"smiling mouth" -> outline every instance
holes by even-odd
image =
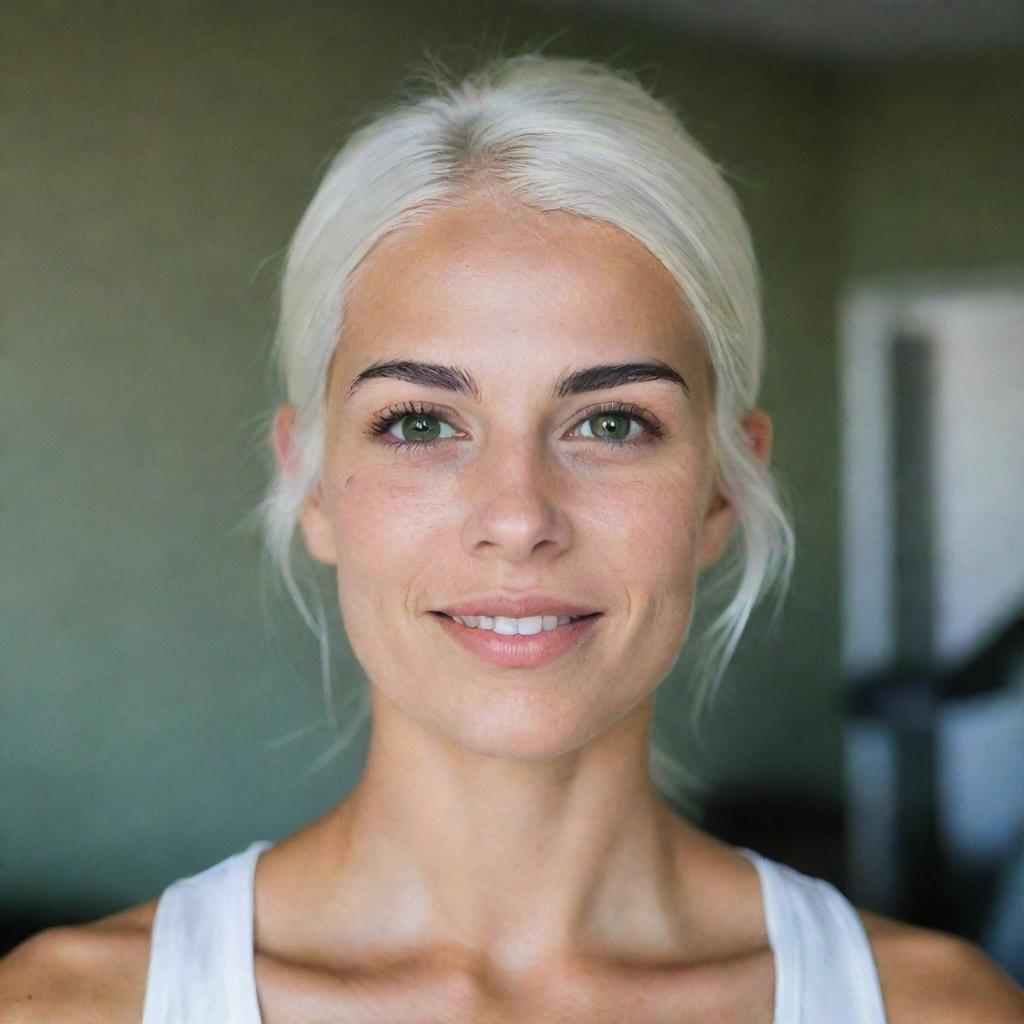
[[[515,618],[476,616],[456,616],[435,610],[431,613],[436,617],[444,631],[465,649],[484,661],[506,668],[527,669],[539,667],[561,657],[592,633],[603,613],[596,612],[578,616],[556,615]]]
[[[595,612],[580,616],[570,616],[570,618],[574,620],[586,618],[591,618],[601,614],[601,612]],[[446,618],[454,618],[452,616],[440,611],[435,611],[431,613]]]
[[[569,623],[577,623],[581,622],[587,618],[595,618],[603,612],[598,611],[593,611],[586,615],[565,615]],[[436,615],[441,618],[446,618],[452,622],[459,622],[458,618],[444,611],[432,611],[431,614]],[[532,616],[527,615],[523,615],[524,618],[533,617],[538,618],[547,616],[536,615]],[[474,615],[473,618],[488,617],[486,616]],[[467,617],[461,615],[460,618]],[[469,627],[473,629],[477,627]]]

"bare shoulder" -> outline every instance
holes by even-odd
[[[911,925],[856,907],[868,935],[877,967],[889,1024],[988,1024],[1024,1024],[1024,991],[975,944],[951,934]]]
[[[0,1024],[121,1024],[137,1024],[142,1019],[152,923],[157,899],[84,925],[50,927],[28,938],[0,960]]]

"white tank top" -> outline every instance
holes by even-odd
[[[161,895],[154,919],[142,1024],[261,1024],[254,969],[253,916],[253,884],[257,857],[273,844],[262,839],[200,873],[174,882]],[[772,1024],[887,1024],[876,967],[866,933],[853,906],[830,882],[804,874],[742,846],[736,849],[756,866],[761,882],[764,911],[769,941],[775,957],[775,1004]]]

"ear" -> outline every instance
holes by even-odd
[[[336,564],[336,550],[331,522],[323,497],[322,481],[318,479],[305,501],[299,516],[299,522],[309,554],[317,561],[332,565]],[[297,457],[295,438],[296,407],[290,403],[280,407],[275,414],[271,434],[272,445],[279,470],[287,477],[296,471]]]
[[[728,499],[716,488],[703,520],[698,547],[698,568],[702,569],[717,562],[723,553],[737,518],[736,509]],[[772,449],[773,430],[771,419],[762,409],[756,408],[742,421],[747,443],[757,458],[767,467]]]

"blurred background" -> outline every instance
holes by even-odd
[[[44,926],[94,918],[148,898],[258,838],[281,839],[341,799],[360,774],[369,725],[332,758],[315,641],[290,605],[262,579],[258,537],[243,523],[268,478],[265,429],[276,398],[267,364],[282,251],[326,164],[355,120],[391,97],[405,70],[428,52],[463,72],[490,54],[532,47],[626,66],[674,106],[733,182],[752,229],[763,272],[768,346],[762,403],[775,420],[775,463],[791,498],[799,549],[791,594],[776,626],[755,614],[702,739],[713,787],[694,814],[709,830],[839,885],[857,905],[970,937],[1024,982],[1024,167],[1024,10],[1016,0],[831,0],[624,0],[599,2],[418,0],[2,3],[0,27],[0,952]],[[658,729],[681,751],[695,747],[677,691],[667,684],[658,699]],[[339,701],[363,676],[343,650],[334,671]]]

